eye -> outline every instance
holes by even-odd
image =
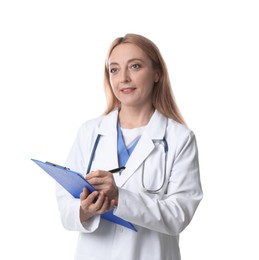
[[[119,70],[116,68],[110,68],[109,73],[112,74],[113,74]]]
[[[141,68],[140,64],[133,64],[132,63],[131,68],[137,70]]]

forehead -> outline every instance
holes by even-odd
[[[151,62],[151,61],[146,54],[141,48],[134,44],[130,43],[122,43],[124,44],[120,44],[114,48],[110,55],[109,60],[109,64],[114,63],[118,63],[127,61],[135,59],[140,59],[144,61],[148,61]]]

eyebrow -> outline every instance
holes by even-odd
[[[144,60],[139,58],[134,58],[127,61],[129,63],[135,61],[139,61],[144,63]],[[113,65],[117,65],[119,63],[115,62],[111,62],[110,64],[109,62],[109,66]]]

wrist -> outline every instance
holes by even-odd
[[[94,215],[86,213],[85,213],[80,205],[80,222],[82,223],[87,221]]]

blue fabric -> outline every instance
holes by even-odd
[[[119,122],[118,121],[117,128],[117,147],[118,157],[119,167],[125,166],[130,156],[137,144],[140,138],[139,136],[128,150],[126,146],[127,145],[125,145],[121,129]]]
[[[117,149],[118,157],[119,167],[125,166],[130,156],[137,144],[140,138],[139,136],[134,142],[128,150],[126,146],[127,145],[125,145],[121,129],[119,122],[118,121],[117,128]],[[87,172],[85,173],[89,173],[91,169],[92,164],[96,150],[100,140],[101,135],[98,135],[96,138],[92,151],[91,155],[87,169]]]

